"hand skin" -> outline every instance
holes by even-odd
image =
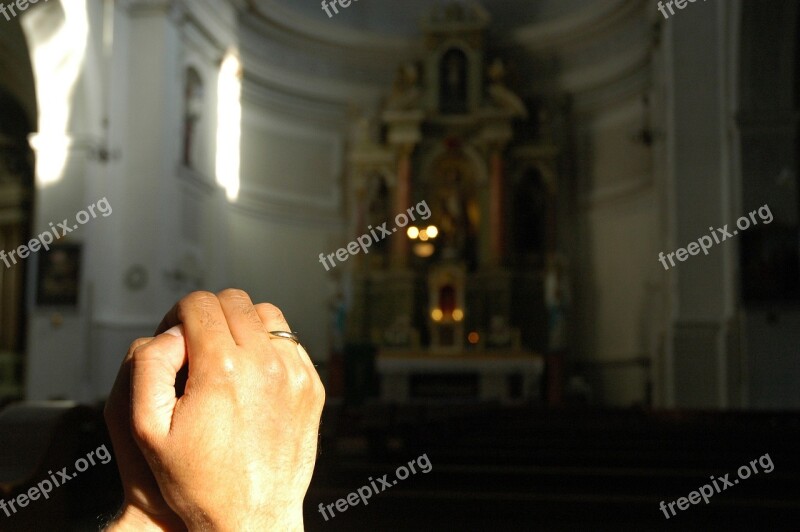
[[[133,438],[130,425],[131,412],[130,395],[131,360],[135,350],[153,340],[152,338],[143,338],[133,342],[122,364],[114,385],[105,406],[104,415],[111,439],[123,486],[125,500],[121,512],[105,530],[114,532],[137,531],[181,531],[186,529],[179,516],[171,509],[162,496],[155,479],[143,455]]]
[[[289,340],[270,338],[268,330],[291,330],[279,310],[268,304],[254,306],[246,292],[228,289],[216,295],[206,292],[194,292],[183,299],[166,315],[153,340],[132,345],[131,370],[131,430],[168,504],[191,531],[303,531],[302,503],[312,476],[316,456],[319,424],[325,393],[317,373],[305,350]],[[183,396],[177,397],[175,385],[177,372],[188,362],[189,371]]]

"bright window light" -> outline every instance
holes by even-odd
[[[222,63],[220,70],[218,82],[218,106],[216,150],[216,175],[217,183],[225,189],[229,200],[234,201],[238,197],[240,182],[240,148],[241,126],[241,65],[237,56],[233,53],[228,53]]]
[[[31,53],[39,112],[37,133],[31,136],[30,143],[36,155],[37,184],[43,188],[62,180],[70,149],[69,124],[72,111],[72,102],[74,90],[85,60],[89,27],[86,0],[71,0],[61,3],[61,9],[48,9],[43,6],[26,14],[21,21]],[[63,20],[59,14],[63,8]]]

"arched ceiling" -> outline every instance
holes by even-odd
[[[316,95],[327,102],[377,97],[390,86],[398,63],[416,59],[423,53],[422,19],[435,8],[453,3],[447,0],[353,0],[347,8],[339,8],[339,13],[329,18],[321,6],[321,0],[302,2],[295,0],[229,0],[240,8],[241,43],[250,80],[264,86],[270,85],[289,92]],[[606,93],[642,86],[646,81],[654,14],[646,8],[647,0],[484,0],[478,3],[490,17],[488,48],[491,54],[509,59],[519,74],[517,88],[522,95],[546,93],[588,94],[598,91]]]
[[[339,7],[339,13],[329,17],[322,9],[320,1],[300,2],[293,0],[254,0],[255,5],[259,11],[265,14],[278,8],[292,12],[297,17],[303,17],[311,21],[324,21],[341,29],[345,29],[393,38],[416,38],[419,34],[420,15],[435,6],[451,3],[447,1],[415,0],[355,0],[346,8]],[[588,4],[590,0],[482,0],[479,4],[492,14],[492,29],[499,32],[511,32],[530,24],[558,18]]]

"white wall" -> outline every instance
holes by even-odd
[[[255,301],[269,301],[280,306],[315,360],[327,358],[329,280],[317,257],[341,239],[341,180],[346,106],[311,97],[303,98],[262,85],[251,73],[263,59],[244,53],[241,190],[237,199],[229,201],[213,176],[215,143],[217,74],[224,53],[239,48],[236,14],[230,9],[204,1],[191,4],[192,15],[161,5],[136,1],[116,3],[113,13],[113,45],[105,49],[102,0],[88,0],[89,34],[87,52],[70,105],[74,117],[67,134],[82,141],[73,148],[62,180],[37,190],[36,231],[46,228],[49,221],[61,221],[105,196],[114,210],[111,216],[93,221],[74,233],[74,240],[85,244],[80,306],[76,309],[40,308],[32,302],[33,281],[30,285],[29,338],[26,387],[28,399],[60,397],[89,401],[106,396],[130,341],[150,334],[168,308],[189,290],[239,287],[249,291]],[[181,167],[181,148],[184,71],[190,65],[200,72],[205,88],[203,144],[207,147],[194,170]],[[144,268],[148,281],[141,290],[126,286],[125,277],[134,267]],[[197,272],[197,281],[177,282],[171,275],[179,269]],[[36,16],[60,17],[60,6],[52,1],[49,12],[38,10]],[[101,148],[111,155],[106,160],[96,157]]]
[[[595,371],[589,374],[605,404],[625,406],[645,400],[645,385],[649,370],[633,361],[651,357],[652,337],[660,318],[655,289],[660,278],[659,265],[655,259],[659,248],[658,222],[659,218],[650,150],[634,137],[645,113],[639,98],[634,97],[613,105],[608,105],[586,117],[581,132],[582,151],[592,154],[580,176],[585,185],[579,204],[584,246],[576,265],[579,329],[582,335],[578,353],[592,362]]]

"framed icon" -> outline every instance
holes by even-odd
[[[38,254],[38,265],[36,289],[36,304],[42,306],[77,306],[80,289],[80,274],[82,245],[75,243],[55,243],[50,245],[50,250],[41,250]]]

